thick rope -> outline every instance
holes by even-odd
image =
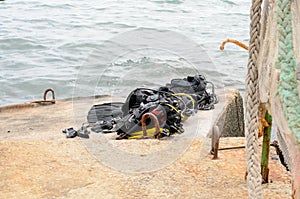
[[[249,198],[258,199],[262,198],[261,180],[261,173],[260,164],[258,156],[258,110],[259,106],[258,87],[258,70],[256,65],[257,59],[259,53],[260,45],[260,28],[261,8],[262,0],[252,0],[252,4],[251,8],[250,17],[251,20],[250,27],[249,58],[248,59],[248,71],[246,81],[246,92],[245,96],[246,110],[245,118],[246,134],[247,148],[246,146],[247,158],[247,178],[248,190]]]
[[[293,42],[292,24],[291,1],[289,0],[277,0],[277,27],[279,42],[278,57],[276,62],[275,67],[281,70],[280,75],[280,81],[278,91],[283,107],[284,113],[286,118],[288,122],[288,125],[297,140],[298,144],[300,144],[300,101],[297,86],[296,65],[296,61],[294,53]]]

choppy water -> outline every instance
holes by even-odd
[[[241,0],[120,0],[95,1],[89,0],[82,1],[76,0],[45,0],[41,1],[33,0],[22,1],[16,0],[7,0],[0,3],[0,106],[27,101],[34,99],[40,99],[44,90],[49,87],[55,88],[57,98],[67,98],[75,95],[110,94],[127,95],[129,91],[138,86],[158,86],[167,82],[174,77],[181,77],[199,72],[204,74],[219,87],[236,88],[243,90],[246,71],[247,54],[244,50],[230,44],[226,48],[227,50],[223,52],[218,49],[221,42],[228,37],[237,39],[247,43],[249,35],[249,12],[250,2]],[[152,37],[149,41],[149,46],[143,44],[134,49],[125,48],[121,51],[116,52],[114,47],[117,43],[118,37],[123,43],[127,38],[127,32],[137,30],[135,29],[149,30]],[[154,40],[156,35],[157,41],[173,41],[177,51],[151,48],[151,39]],[[181,45],[188,43],[185,39],[188,39],[201,47],[200,51],[190,51]],[[133,42],[149,38],[147,34],[131,38]],[[197,60],[201,57],[201,61],[191,66],[191,60]],[[110,63],[101,61],[107,57],[112,58]],[[173,34],[160,34],[163,30],[175,33]],[[189,59],[181,55],[188,52]],[[182,35],[183,39],[179,39],[178,35]]]

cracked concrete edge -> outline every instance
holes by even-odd
[[[220,95],[220,101],[223,102],[221,110],[219,110],[217,116],[213,122],[213,126],[218,126],[220,130],[221,136],[222,137],[244,137],[245,135],[244,124],[244,115],[243,100],[241,96],[239,91],[235,89],[230,89],[232,90],[225,90],[225,92]],[[211,132],[209,132],[207,137],[211,137]]]

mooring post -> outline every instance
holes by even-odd
[[[268,126],[265,126],[263,132],[263,139],[262,152],[261,165],[262,183],[268,183],[269,167],[268,169],[269,158],[270,146],[271,128],[272,118],[270,114],[266,111],[265,118],[265,120],[268,124]]]

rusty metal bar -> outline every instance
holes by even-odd
[[[44,91],[43,100],[36,100],[31,102],[31,103],[35,103],[44,105],[51,104],[55,104],[56,100],[55,102],[55,94],[54,89],[50,88],[49,88]],[[52,93],[52,98],[51,100],[47,100],[47,93],[50,92]]]
[[[50,88],[46,89],[44,92],[44,96],[43,97],[44,101],[53,101],[51,102],[55,103],[55,94],[54,89]],[[46,99],[47,95],[47,93],[50,91],[52,94],[52,100],[47,100],[47,97]]]
[[[237,40],[228,38],[225,40],[224,40],[220,46],[220,50],[224,50],[225,44],[229,42],[232,43],[233,43],[245,49],[246,50],[250,49],[249,48],[247,45]]]
[[[154,136],[155,138],[159,136],[160,132],[160,126],[157,118],[154,114],[150,113],[145,113],[142,117],[141,121],[142,123],[143,137],[141,138],[148,138],[147,133],[146,120],[147,118],[151,118],[153,120],[156,131],[155,130]]]
[[[238,149],[245,148],[245,146],[234,146],[232,147],[219,148],[218,150],[220,151],[223,150],[227,150]]]

